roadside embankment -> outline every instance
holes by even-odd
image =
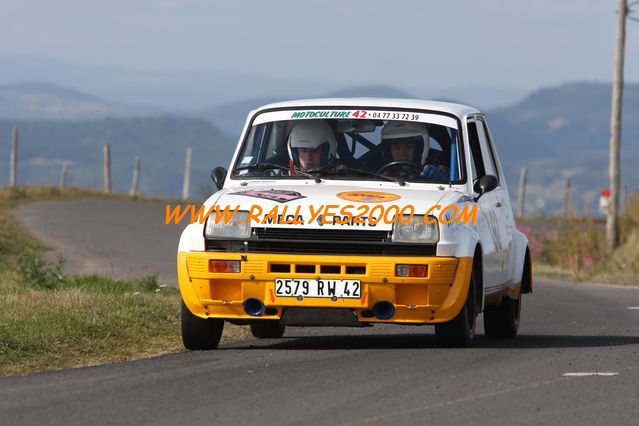
[[[32,201],[77,199],[88,196],[106,198],[100,194],[87,191],[30,188],[17,190],[0,189],[0,375],[24,374],[31,372],[108,363],[144,358],[184,350],[180,338],[179,291],[164,285],[159,279],[156,271],[150,270],[136,278],[120,279],[101,274],[67,274],[64,260],[53,262],[44,259],[48,248],[30,233],[11,212]],[[246,328],[227,325],[222,341],[236,340],[247,336]],[[140,233],[146,232],[142,222],[137,229]],[[130,240],[136,240],[136,232],[130,232]],[[56,214],[48,209],[47,214]]]

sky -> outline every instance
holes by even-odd
[[[344,84],[386,84],[401,87],[487,86],[528,89],[574,81],[610,81],[613,74],[616,0],[584,0],[380,1],[277,1],[149,0],[0,0],[0,55],[27,55],[40,56],[92,67],[111,67],[161,71],[195,71],[220,70],[299,80],[340,82]],[[639,82],[639,22],[627,21],[626,80]]]

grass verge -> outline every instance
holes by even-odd
[[[89,191],[67,190],[57,193],[55,189],[30,188],[17,190],[0,189],[0,305],[0,375],[10,375],[139,359],[183,350],[180,334],[179,305],[180,297],[177,289],[159,287],[156,276],[149,276],[130,281],[120,281],[97,275],[81,276],[68,276],[64,274],[63,262],[50,266],[43,261],[42,254],[46,248],[32,237],[6,212],[6,208],[24,201],[63,198],[78,198],[95,194]],[[237,340],[248,335],[246,328],[226,323],[223,341]]]
[[[620,217],[619,226],[620,246],[612,252],[606,248],[605,218],[579,217],[575,216],[569,217],[536,218],[518,222],[518,229],[527,235],[532,256],[534,273],[561,279],[638,286],[639,281],[639,192],[630,199]]]

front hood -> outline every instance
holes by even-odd
[[[251,223],[256,227],[306,226],[310,228],[334,228],[355,227],[385,230],[392,229],[392,223],[387,223],[383,220],[373,224],[368,220],[371,216],[376,218],[385,213],[387,218],[392,218],[395,212],[425,214],[427,210],[438,203],[450,191],[435,187],[428,189],[421,186],[389,187],[373,188],[351,185],[321,184],[305,184],[267,186],[266,185],[236,186],[225,189],[211,199],[220,209],[228,206],[232,210],[248,211],[252,213]],[[255,217],[259,217],[259,223],[256,223]],[[359,215],[359,222],[354,217]]]

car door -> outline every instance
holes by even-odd
[[[497,188],[492,191],[496,199],[495,207],[496,215],[495,231],[499,241],[498,244],[500,254],[501,268],[499,276],[499,283],[506,283],[508,279],[509,261],[512,250],[512,233],[514,225],[514,219],[507,189],[505,181],[500,170],[494,148],[483,117],[477,117],[476,122],[477,129],[481,151],[486,173],[497,177],[499,183]]]
[[[503,271],[503,256],[498,227],[498,211],[499,201],[494,191],[490,191],[481,196],[478,202],[478,207],[479,211],[477,223],[477,229],[480,235],[483,255],[483,267],[484,289],[489,291],[492,288],[500,287]],[[480,177],[489,174],[486,169],[480,142],[476,121],[473,117],[467,120],[467,129],[469,141],[470,161],[471,170],[470,173],[474,185]]]
[[[498,215],[500,219],[499,224],[500,236],[503,253],[503,282],[510,282],[514,271],[510,270],[515,266],[512,257],[514,256],[513,241],[513,236],[515,229],[515,221],[507,185],[495,147],[487,124],[484,117],[478,117],[478,131],[484,134],[486,148],[490,155],[492,166],[499,181],[499,187],[495,190],[500,204]],[[483,128],[483,133],[479,128]]]

